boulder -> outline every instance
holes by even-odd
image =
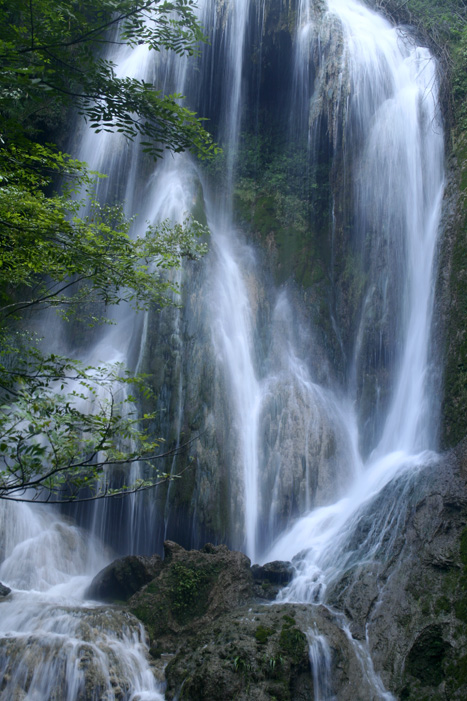
[[[162,566],[162,561],[159,556],[155,555],[151,557],[135,556],[127,556],[116,560],[99,572],[92,581],[86,592],[86,598],[113,603],[126,601],[134,594],[158,575]]]
[[[255,598],[255,588],[249,560],[243,553],[229,550],[225,545],[214,546],[209,544],[200,550],[187,551],[175,543],[168,541],[164,544],[165,558],[161,566],[157,577],[129,600],[130,610],[144,623],[156,650],[171,652],[179,648],[181,636],[191,635],[222,614],[244,605]]]
[[[209,544],[200,550],[187,551],[171,541],[164,543],[165,559],[156,578],[131,597],[128,604],[131,612],[144,623],[150,638],[150,654],[164,664],[170,660],[165,669],[167,684],[166,698],[170,700],[181,696],[192,701],[222,701],[233,698],[243,701],[303,701],[313,698],[338,698],[342,701],[369,701],[376,698],[362,662],[362,644],[343,632],[342,620],[322,605],[269,604],[269,587],[277,591],[290,580],[293,567],[289,562],[275,562],[252,567],[249,559],[242,553],[229,550],[226,546]]]
[[[0,582],[0,597],[4,597],[8,595],[11,591],[11,589]]]
[[[294,569],[292,563],[283,561],[273,561],[262,566],[258,565],[253,565],[252,569],[252,573],[255,580],[266,581],[273,584],[284,585],[288,584],[292,580]]]
[[[255,583],[255,591],[256,595],[259,599],[263,598],[274,602],[280,590],[292,580],[294,570],[293,565],[289,562],[275,561],[262,566],[258,565],[253,565],[252,569],[252,573]]]

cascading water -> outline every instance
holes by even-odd
[[[7,581],[14,592],[1,606],[0,641],[0,675],[2,679],[0,698],[6,700],[23,698],[34,699],[112,699],[117,698],[159,701],[163,698],[148,662],[143,629],[136,619],[122,612],[102,609],[94,603],[83,603],[83,596],[93,574],[110,559],[110,555],[96,539],[46,508],[7,503],[2,505],[1,522],[5,550],[0,572],[2,580]]]
[[[308,632],[310,662],[313,676],[314,696],[314,701],[330,701],[334,698],[332,695],[330,680],[331,670],[331,652],[329,646],[325,637],[313,631]]]
[[[344,148],[357,148],[356,220],[362,231],[357,233],[364,239],[366,230],[373,229],[377,235],[370,244],[386,265],[369,287],[361,318],[359,334],[364,334],[374,308],[368,300],[379,292],[380,314],[384,317],[398,312],[399,349],[393,371],[392,394],[380,438],[364,468],[344,498],[331,506],[315,509],[298,521],[266,555],[264,559],[291,558],[296,555],[298,541],[306,553],[296,560],[297,575],[282,599],[289,601],[325,602],[328,586],[349,568],[382,557],[388,557],[408,500],[406,490],[421,468],[437,457],[430,453],[430,401],[427,360],[432,309],[433,267],[444,185],[443,141],[439,121],[436,87],[436,66],[428,51],[399,36],[397,30],[367,8],[354,0],[328,0],[330,22],[337,16],[341,22],[344,41],[341,75],[348,75],[348,85],[339,86],[347,103],[343,118],[347,142]],[[362,338],[356,337],[354,367],[359,366]],[[382,503],[380,495],[389,483],[393,484]],[[379,511],[372,506],[379,500]]]
[[[311,571],[328,546],[335,549],[337,536],[361,507],[398,474],[430,459],[429,455],[419,453],[431,447],[427,433],[420,429],[420,423],[430,426],[427,411],[430,401],[427,377],[427,351],[430,328],[433,279],[433,265],[443,192],[443,144],[436,99],[436,66],[426,50],[400,39],[397,30],[365,7],[354,1],[338,2],[330,0],[329,13],[340,18],[345,40],[342,73],[349,71],[349,102],[346,115],[346,128],[361,131],[365,136],[358,155],[357,214],[362,222],[376,215],[380,223],[380,238],[373,243],[378,251],[384,245],[395,259],[389,261],[383,275],[391,276],[397,290],[402,319],[399,361],[394,367],[394,389],[382,437],[364,468],[343,500],[333,505],[313,512],[293,528],[302,529],[309,518],[309,541],[302,531],[299,542],[315,551],[310,555]],[[286,556],[283,546],[290,536],[288,555],[293,557],[298,531],[285,537],[266,556]],[[378,89],[377,75],[383,75],[382,87]],[[383,309],[381,314],[396,313],[395,309]]]
[[[139,211],[139,221],[181,220],[199,201],[212,232],[212,249],[200,268],[182,273],[184,309],[146,315],[142,323],[127,314],[90,349],[86,362],[124,360],[145,372],[166,361],[153,338],[165,338],[171,358],[156,389],[171,412],[161,417],[160,430],[176,446],[201,429],[195,448],[192,500],[185,516],[177,505],[177,483],[149,499],[136,498],[121,505],[79,510],[73,514],[102,541],[120,546],[120,552],[154,552],[164,537],[175,538],[189,530],[184,545],[201,545],[205,536],[244,550],[254,560],[295,559],[296,575],[281,600],[314,603],[325,602],[328,589],[351,566],[389,555],[412,483],[426,464],[435,459],[431,437],[428,355],[432,311],[433,271],[443,189],[443,142],[437,107],[436,66],[427,49],[421,48],[358,0],[299,1],[290,62],[288,99],[278,108],[289,144],[307,145],[305,178],[317,178],[323,168],[323,133],[336,166],[333,178],[346,194],[340,198],[335,186],[328,228],[332,280],[340,243],[335,239],[339,226],[349,232],[348,257],[362,271],[357,319],[344,330],[337,303],[329,302],[330,331],[340,351],[329,357],[292,285],[275,286],[260,249],[248,243],[235,218],[235,197],[244,122],[248,89],[261,84],[261,64],[252,79],[247,62],[264,37],[269,2],[202,0],[199,13],[211,40],[195,67],[184,59],[153,58],[144,46],[114,56],[122,74],[138,75],[187,94],[196,107],[212,117],[226,155],[221,188],[187,155],[168,157],[143,184],[138,180],[139,156],[109,135],[85,135],[79,156],[95,169],[110,173],[110,185],[124,195],[129,213]],[[38,688],[37,698],[48,698],[47,677],[67,678],[67,699],[76,699],[88,682],[79,673],[84,659],[95,658],[98,697],[115,698],[115,678],[128,677],[123,698],[161,698],[143,654],[141,632],[133,620],[109,622],[101,611],[79,601],[92,574],[111,557],[91,538],[84,549],[81,530],[44,509],[25,514],[17,506],[16,534],[7,544],[0,579],[16,589],[12,603],[3,602],[1,667],[14,684]],[[316,699],[332,698],[327,641],[316,630],[308,636]],[[45,651],[37,652],[43,675],[27,682],[19,666],[21,639],[38,637],[39,633],[49,636]],[[46,558],[68,546],[79,549],[71,572],[65,567],[66,557],[45,561],[43,580],[34,582],[24,549],[32,548]],[[357,657],[377,696],[390,699],[373,669],[365,643],[358,643]],[[71,654],[54,659],[61,639]],[[371,411],[360,409],[362,395],[371,396]],[[26,596],[31,623],[20,613]],[[119,638],[108,632],[115,626],[125,629]],[[13,565],[17,558],[26,563],[19,574]],[[0,697],[8,699],[12,685]],[[175,459],[166,469],[177,470]],[[368,376],[377,378],[369,389]]]

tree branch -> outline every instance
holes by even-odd
[[[50,44],[40,45],[32,47],[28,47],[20,50],[15,50],[14,54],[23,55],[35,50],[36,52],[59,48],[67,48],[91,40],[95,35],[99,35],[106,31],[111,27],[117,25],[118,23],[136,15],[151,7],[154,3],[153,0],[126,13],[122,14],[95,28],[66,42],[61,42]]]
[[[127,490],[114,493],[109,493],[109,488],[107,485],[104,492],[91,497],[68,497],[64,499],[53,499],[49,498],[43,499],[33,498],[25,498],[9,496],[0,496],[0,498],[9,501],[28,503],[47,504],[53,504],[57,505],[64,504],[72,504],[115,498],[124,498],[128,496],[153,489],[167,482],[180,478],[186,471],[192,467],[192,464],[189,464],[180,472],[174,475],[168,475],[156,482],[149,484],[143,484],[132,489]]]

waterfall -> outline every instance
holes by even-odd
[[[78,157],[111,176],[99,186],[99,197],[112,199],[123,192],[127,214],[139,213],[136,234],[143,232],[145,222],[182,221],[186,213],[199,210],[212,231],[210,251],[204,261],[178,272],[184,308],[145,313],[141,320],[128,310],[117,310],[114,321],[85,352],[85,363],[121,361],[154,376],[160,417],[157,430],[174,447],[193,437],[193,466],[183,488],[176,481],[149,495],[68,510],[74,521],[49,510],[10,504],[1,511],[5,540],[0,579],[15,590],[11,601],[2,602],[0,669],[11,680],[0,698],[9,699],[17,685],[36,685],[39,699],[50,696],[49,679],[54,676],[69,701],[79,698],[89,682],[82,671],[85,659],[93,659],[97,698],[114,698],[117,683],[125,698],[162,699],[146,658],[144,634],[134,619],[117,613],[112,621],[94,603],[82,601],[89,578],[116,553],[153,553],[166,537],[197,547],[209,538],[243,550],[253,561],[294,560],[296,574],[280,600],[324,605],[330,586],[351,566],[389,555],[413,484],[425,466],[436,460],[428,359],[432,317],[434,265],[444,183],[443,133],[438,112],[436,63],[429,52],[358,0],[297,1],[296,25],[285,40],[281,102],[270,96],[279,67],[263,68],[269,6],[266,2],[201,0],[198,13],[210,39],[196,60],[151,53],[144,47],[112,49],[120,74],[141,77],[188,97],[190,106],[209,116],[224,153],[217,175],[181,153],[151,167],[117,135],[81,132]],[[300,178],[313,201],[306,232],[323,238],[324,279],[309,292],[287,278],[278,284],[273,267],[280,267],[287,242],[280,248],[271,223],[260,246],[257,231],[252,238],[235,210],[245,150],[243,129],[258,130],[262,120],[270,123],[274,139],[282,146],[290,172],[304,163]],[[315,630],[308,635],[316,699],[332,698],[328,642]],[[390,699],[373,667],[366,644],[358,643],[357,655],[378,696]],[[34,678],[22,668],[25,638],[34,642],[25,668],[41,668]],[[305,263],[318,255],[308,239],[299,251]],[[175,473],[180,465],[175,457],[164,469]],[[315,321],[326,314],[324,329]],[[289,166],[299,151],[302,161]]]
[[[298,536],[303,546],[310,548],[308,559],[310,579],[315,580],[320,560],[329,548],[336,549],[336,538],[341,538],[351,519],[357,519],[361,506],[370,502],[393,478],[410,479],[405,474],[434,459],[430,453],[429,416],[430,401],[427,353],[431,320],[433,285],[433,266],[444,184],[443,169],[443,141],[439,121],[436,91],[436,66],[428,51],[400,38],[396,28],[358,2],[329,0],[329,22],[339,17],[345,41],[341,72],[349,74],[348,94],[344,128],[361,141],[357,159],[356,207],[357,221],[363,225],[379,222],[379,237],[371,244],[387,261],[383,274],[369,288],[368,294],[375,294],[375,286],[393,286],[393,300],[383,297],[382,316],[399,313],[400,350],[393,371],[393,391],[381,438],[344,499],[329,506],[312,511],[273,547],[266,557],[293,557]],[[360,328],[369,323],[364,314],[368,308],[364,304]]]
[[[83,602],[83,596],[93,574],[111,559],[111,555],[96,539],[47,508],[8,503],[2,505],[0,520],[4,542],[4,558],[0,568],[0,576],[15,592],[1,604],[0,643],[0,673],[2,678],[1,699],[17,698],[25,693],[32,699],[62,698],[67,700],[113,698],[131,699],[144,698],[148,701],[161,701],[160,685],[155,680],[147,658],[145,634],[137,620],[123,612],[102,608],[91,602]]]
[[[296,561],[297,576],[281,598],[288,601],[326,602],[327,587],[350,567],[382,557],[390,557],[392,543],[403,520],[411,484],[421,469],[437,457],[428,450],[434,446],[430,437],[430,392],[427,356],[431,323],[433,286],[433,266],[444,185],[443,141],[438,116],[436,66],[428,51],[399,36],[396,29],[366,7],[353,0],[329,0],[329,21],[340,20],[344,39],[341,74],[348,75],[348,84],[339,86],[347,103],[345,115],[346,148],[353,147],[356,161],[356,220],[363,231],[357,232],[364,241],[366,228],[372,227],[377,235],[370,244],[386,266],[368,288],[355,349],[354,368],[358,367],[363,335],[370,324],[380,323],[369,300],[380,288],[380,318],[395,315],[399,349],[394,363],[391,397],[379,441],[344,498],[328,506],[312,510],[283,535],[266,555],[264,559],[291,558],[296,555],[298,541],[306,552]],[[357,535],[359,531],[367,535],[362,540]]]

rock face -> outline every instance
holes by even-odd
[[[251,568],[249,558],[224,546],[207,545],[200,551],[187,551],[172,542],[165,542],[165,561],[158,561],[156,576],[129,599],[128,608],[146,625],[155,664],[166,665],[167,699],[181,698],[193,701],[235,699],[287,699],[332,698],[366,701],[381,698],[380,676],[385,688],[401,699],[467,699],[467,441],[454,451],[410,475],[402,485],[390,484],[366,512],[344,547],[355,554],[379,520],[391,524],[383,533],[377,556],[361,565],[355,557],[328,588],[327,606],[281,603],[270,604],[294,573],[292,564],[276,562]],[[383,510],[391,510],[398,503],[397,519],[389,522]]]
[[[253,565],[252,570],[253,579],[261,585],[261,596],[266,599],[273,600],[276,598],[281,588],[289,583],[293,577],[293,568],[290,562],[274,561],[263,566]]]
[[[325,691],[333,697],[334,691],[338,689],[338,698],[347,701],[365,700],[374,698],[371,688],[362,675],[361,667],[352,644],[333,622],[330,613],[323,607],[282,604],[273,606],[253,605],[222,616],[187,641],[167,667],[166,673],[168,684],[166,697],[172,700],[181,689],[181,699],[223,701],[234,698],[243,701],[256,700],[307,701],[314,698],[331,698],[315,695],[314,683],[321,684],[321,692]],[[329,667],[318,682],[319,670],[310,666],[309,645],[313,643],[313,630],[319,630],[329,642]]]
[[[250,568],[250,561],[243,553],[230,551],[224,546],[207,545],[200,551],[187,551],[173,542],[166,542],[164,559],[157,576],[128,601],[129,610],[144,623],[150,638],[152,656],[165,662],[170,659],[165,671],[167,683],[166,699],[178,698],[193,701],[224,701],[231,698],[242,699],[297,701],[313,698],[315,693],[327,694],[326,699],[336,693],[343,701],[376,699],[373,688],[362,667],[360,643],[344,633],[338,619],[323,606],[283,604],[270,605],[268,600],[289,582],[293,571],[292,563],[276,562]]]
[[[161,569],[162,561],[159,556],[155,555],[150,558],[139,556],[128,556],[117,560],[113,562],[97,574],[86,592],[86,598],[109,602],[117,602],[126,601],[141,588],[155,578]]]
[[[467,689],[467,440],[453,451],[406,474],[403,480],[393,480],[364,512],[342,547],[355,556],[349,558],[347,568],[328,586],[326,606],[272,603],[294,574],[292,563],[275,562],[253,567],[245,554],[209,544],[199,551],[187,551],[172,542],[165,542],[165,559],[150,558],[153,578],[129,598],[127,607],[146,625],[155,665],[165,666],[168,700],[176,698],[194,701],[223,701],[227,698],[296,701],[316,697],[366,701],[381,698],[380,676],[384,687],[400,699],[466,699]],[[139,558],[125,558],[102,571],[93,584],[96,592],[112,591],[109,597],[124,598],[120,589],[125,562],[136,564]],[[380,542],[372,559],[358,557],[359,547],[371,536]],[[116,590],[106,583],[116,581]]]
[[[397,527],[386,539],[391,542],[386,553],[367,565],[348,569],[334,586],[328,598],[332,606],[345,612],[354,635],[366,631],[373,662],[388,688],[400,699],[467,699],[467,440],[440,461],[423,470],[413,483],[406,510],[401,513]]]
[[[199,551],[187,551],[175,543],[168,541],[164,544],[165,558],[159,574],[153,581],[132,597],[129,602],[130,609],[145,625],[154,648],[166,652],[175,652],[180,644],[180,636],[190,636],[224,613],[242,606],[254,598],[256,589],[260,590],[260,584],[255,584],[250,567],[250,560],[240,552],[229,551],[226,546],[213,546],[209,544]]]
[[[85,701],[112,699],[129,699],[135,687],[148,667],[147,663],[138,652],[144,649],[136,643],[141,640],[141,624],[126,611],[112,607],[70,607],[44,603],[39,616],[48,622],[49,626],[27,634],[27,640],[22,632],[14,632],[0,639],[0,698],[15,701],[28,698],[37,698],[55,700],[73,698]],[[33,606],[29,612],[34,617],[38,612]],[[28,603],[25,599],[24,610],[28,614]]]

